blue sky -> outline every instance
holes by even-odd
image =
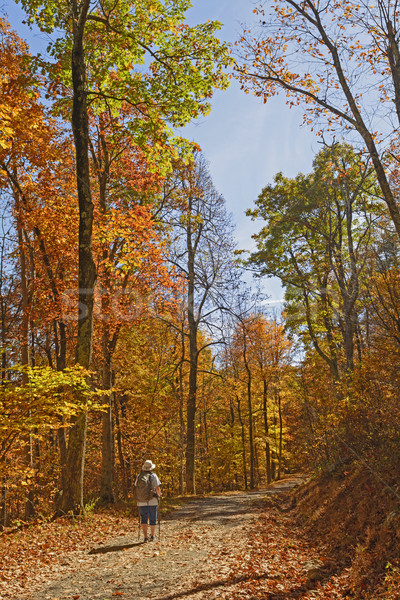
[[[258,99],[241,91],[237,82],[233,81],[229,89],[224,92],[217,92],[212,100],[213,108],[210,115],[184,128],[181,133],[200,145],[208,161],[215,186],[226,199],[228,209],[232,212],[237,227],[236,236],[240,248],[250,250],[255,247],[251,235],[259,230],[262,225],[245,216],[246,209],[254,206],[254,202],[263,187],[272,181],[274,174],[281,171],[290,176],[310,171],[312,160],[319,148],[316,138],[309,130],[301,126],[301,112],[297,109],[288,109],[282,96],[273,98],[265,105]],[[241,23],[251,24],[255,18],[252,12],[255,4],[252,0],[192,0],[193,5],[188,14],[188,19],[191,24],[218,19],[223,25],[220,38],[232,43],[240,37]],[[22,25],[23,11],[11,0],[0,4],[7,13],[12,26],[30,45],[32,53],[46,48],[46,39],[40,34],[33,34],[27,27]],[[274,302],[283,296],[278,280],[266,280],[263,287]]]
[[[214,95],[212,112],[208,117],[185,128],[185,136],[199,143],[210,164],[210,168],[215,186],[224,195],[229,209],[233,214],[237,227],[237,238],[240,249],[254,249],[255,245],[250,236],[261,228],[261,223],[254,222],[244,214],[246,209],[252,207],[262,188],[273,180],[274,175],[280,171],[291,177],[298,173],[310,171],[313,158],[320,148],[316,138],[309,130],[301,126],[302,114],[300,110],[287,107],[283,97],[271,98],[265,106],[259,99],[241,92],[238,82],[234,81],[226,92],[218,92]],[[220,38],[232,43],[240,37],[241,25],[255,23],[253,12],[254,0],[195,0],[188,16],[191,23],[218,19],[223,25]],[[270,295],[272,302],[282,298],[282,291],[278,280],[269,279],[264,281],[263,289]]]

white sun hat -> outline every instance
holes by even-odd
[[[154,469],[155,468],[155,464],[153,464],[151,460],[146,460],[143,465],[142,468],[143,471],[150,471]]]

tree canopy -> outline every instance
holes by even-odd
[[[399,24],[396,2],[359,3],[348,0],[341,2],[322,4],[311,0],[301,3],[291,0],[279,0],[270,6],[262,1],[254,11],[260,19],[257,31],[245,29],[238,44],[240,57],[236,71],[244,91],[251,91],[266,102],[268,98],[282,92],[286,95],[289,106],[300,105],[304,107],[304,122],[308,125],[317,124],[320,135],[344,134],[351,143],[359,142],[371,159],[381,191],[398,235],[400,235],[400,212],[387,175],[388,139],[396,137],[400,113],[400,85],[398,65],[399,51]]]

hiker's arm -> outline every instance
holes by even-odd
[[[161,490],[160,486],[156,486],[155,491],[158,497],[162,496],[161,495]]]

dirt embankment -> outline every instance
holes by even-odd
[[[349,576],[349,595],[354,598],[400,600],[400,491],[392,477],[387,478],[362,464],[345,467],[339,467],[334,473],[327,473],[311,481],[296,493],[297,507],[296,506],[297,522],[305,531],[310,539],[320,540],[325,546],[329,555],[334,557],[338,569],[347,569]]]

